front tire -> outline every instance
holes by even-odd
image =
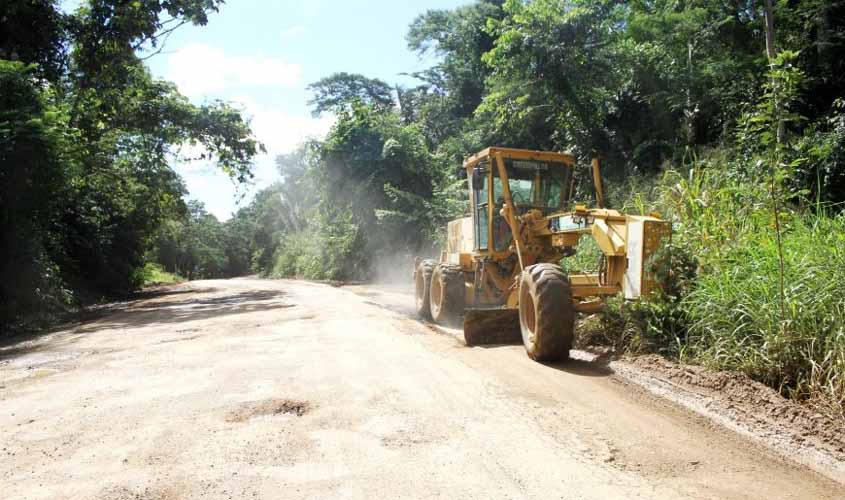
[[[465,301],[465,282],[462,269],[457,265],[441,263],[434,268],[431,279],[430,294],[430,306],[431,316],[434,321],[441,324],[458,324],[463,313]]]
[[[537,361],[555,361],[568,358],[574,335],[575,310],[573,306],[570,281],[558,265],[546,263],[531,265],[522,272],[519,291],[519,310],[520,328],[527,355]]]
[[[434,260],[427,259],[421,261],[418,265],[414,273],[415,283],[415,309],[417,314],[424,319],[431,319],[430,304],[430,287],[433,270],[436,264]]]

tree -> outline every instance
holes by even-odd
[[[170,30],[185,23],[205,24],[208,13],[216,10],[220,2],[197,0],[156,1],[148,0],[140,2],[92,1],[72,15],[70,85],[67,95],[69,103],[69,126],[79,131],[82,140],[81,169],[79,180],[75,183],[74,202],[65,213],[64,223],[70,236],[65,246],[68,257],[62,266],[74,281],[103,293],[124,293],[139,285],[137,269],[143,264],[145,250],[156,229],[184,193],[183,185],[168,164],[172,148],[187,143],[201,143],[222,169],[239,182],[250,178],[251,158],[261,149],[238,111],[219,101],[200,107],[189,104],[172,83],[153,80],[136,51],[147,45],[158,46]],[[97,276],[93,281],[84,276]]]
[[[155,251],[157,260],[168,271],[192,279],[217,278],[231,276],[225,271],[238,263],[230,261],[231,252],[236,249],[227,246],[229,235],[225,226],[218,221],[215,216],[206,211],[203,203],[190,200],[184,208],[183,216],[179,219],[171,219],[164,224],[158,232]]]
[[[298,232],[303,230],[307,227],[311,213],[317,202],[317,198],[310,171],[318,153],[316,143],[305,143],[291,153],[278,156],[275,161],[281,179],[273,191],[278,198],[280,206],[280,218],[286,231]]]
[[[358,103],[381,109],[390,109],[394,104],[392,89],[388,84],[380,80],[368,78],[362,75],[340,72],[331,75],[309,85],[308,89],[314,94],[309,103],[315,115],[319,115],[325,112],[337,113],[348,108],[354,103]]]
[[[414,126],[402,126],[396,112],[385,113],[366,106],[354,106],[351,110],[339,114],[338,120],[319,150],[319,162],[316,166],[316,179],[321,189],[321,212],[328,213],[340,208],[350,210],[367,239],[366,252],[371,255],[415,248],[420,242],[418,229],[424,220],[425,205],[422,201],[432,196],[432,160],[418,128]]]
[[[22,63],[0,60],[0,267],[0,325],[9,323],[19,311],[41,306],[46,314],[63,305],[67,299],[63,286],[49,258],[50,253],[61,252],[61,238],[41,236],[56,226],[61,205],[60,201],[66,194],[68,165],[62,163],[72,160],[62,154],[67,145],[58,119],[51,113],[44,97],[34,80],[35,69]]]
[[[57,10],[55,0],[31,0],[4,2],[4,11],[0,19],[0,58],[35,65],[33,71],[44,79],[55,81],[59,79],[66,63],[66,55],[62,46],[68,19]]]
[[[238,182],[251,178],[252,158],[262,149],[239,112],[221,101],[194,107],[171,83],[152,79],[139,53],[161,48],[169,33],[184,23],[205,24],[208,14],[217,10],[220,0],[90,0],[71,14],[59,13],[56,2],[44,0],[13,0],[0,18],[0,55],[34,64],[30,67],[0,59],[0,83],[3,87],[0,114],[0,145],[3,157],[2,179],[3,236],[0,247],[1,266],[11,265],[3,291],[3,322],[49,303],[67,305],[75,295],[91,298],[129,293],[140,285],[145,256],[161,223],[179,212],[185,187],[168,163],[173,149],[187,143],[202,144],[219,167]],[[216,249],[204,269],[220,274]]]
[[[441,61],[426,70],[413,73],[423,84],[400,95],[400,101],[403,105],[403,116],[413,116],[427,138],[429,146],[434,148],[463,136],[466,128],[477,129],[479,125],[469,122],[488,91],[486,81],[491,73],[491,68],[482,61],[482,56],[493,48],[495,35],[488,30],[488,23],[501,20],[504,15],[502,0],[483,0],[451,10],[430,10],[419,16],[411,23],[406,36],[408,47],[420,55],[435,53]],[[451,151],[458,158],[467,151]]]
[[[430,10],[416,18],[409,27],[406,40],[410,49],[422,55],[432,51],[442,57],[442,61],[430,69],[414,75],[436,89],[436,93],[449,97],[449,106],[456,117],[470,118],[485,94],[485,79],[491,72],[482,61],[482,56],[493,48],[495,38],[487,29],[488,22],[502,19],[504,0],[485,0],[451,10]]]
[[[777,52],[775,46],[774,19],[773,9],[771,0],[764,0],[765,31],[766,49],[767,58],[770,65],[774,65],[777,56]],[[785,122],[778,119],[776,136],[778,144],[782,144],[785,140]],[[780,103],[775,101],[774,105],[776,114],[780,114]],[[771,84],[776,87],[778,82],[774,79]]]

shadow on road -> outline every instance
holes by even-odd
[[[574,375],[586,377],[604,377],[612,375],[616,372],[609,366],[611,359],[609,355],[594,355],[586,352],[575,350],[571,350],[569,359],[561,361],[549,362],[540,362],[539,364],[552,369]],[[496,350],[497,349],[512,349],[518,346],[522,352],[522,343],[510,343],[508,344],[493,344],[473,346],[473,348]],[[527,357],[524,352],[521,353]]]
[[[82,325],[73,331],[77,334],[90,334],[101,330],[153,326],[163,324],[179,324],[199,320],[263,311],[295,307],[290,303],[285,303],[280,300],[286,293],[276,290],[248,290],[214,297],[197,297],[180,300],[165,300],[143,301],[124,310],[92,323]],[[168,299],[169,293],[162,296]]]
[[[249,290],[204,298],[203,294],[217,293],[220,289],[210,288],[177,290],[162,288],[140,292],[134,300],[100,305],[81,314],[82,322],[74,327],[73,323],[63,325],[45,332],[8,338],[0,341],[0,363],[9,359],[39,351],[66,347],[82,337],[104,331],[173,324],[186,324],[192,321],[224,317],[254,312],[290,308],[296,305],[280,300],[286,293],[276,290]],[[38,342],[41,337],[66,330],[66,334],[47,342]],[[182,295],[194,295],[180,300]]]
[[[590,360],[571,358],[565,361],[550,363],[541,363],[550,368],[570,374],[579,376],[590,377],[606,377],[614,374],[613,370],[609,365],[609,360],[601,360],[597,358]]]
[[[355,287],[349,287],[350,291],[363,298],[365,304],[378,307],[384,310],[399,314],[409,319],[417,321],[433,330],[453,338],[462,348],[467,348],[461,334],[463,324],[449,325],[445,327],[454,331],[447,330],[441,325],[421,319],[416,313],[412,295],[392,290],[381,290],[377,288]],[[552,369],[578,376],[587,377],[605,377],[615,374],[609,364],[611,360],[609,355],[595,355],[582,351],[572,350],[571,358],[565,361],[541,364]],[[472,346],[484,350],[512,349],[516,346],[523,346],[519,341],[511,343],[502,343]]]

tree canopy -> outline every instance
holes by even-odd
[[[269,254],[287,262],[282,273],[337,278],[366,277],[376,272],[377,255],[410,255],[438,244],[438,226],[466,209],[465,183],[451,176],[463,158],[489,145],[572,151],[583,161],[599,153],[611,183],[652,182],[667,166],[688,164],[694,158],[713,153],[744,160],[743,172],[754,172],[748,148],[749,123],[761,123],[758,109],[772,94],[766,87],[771,69],[766,50],[763,4],[759,2],[568,0],[481,0],[452,9],[423,11],[409,26],[405,41],[413,52],[438,56],[432,66],[413,75],[419,82],[407,88],[357,74],[337,73],[311,84],[313,112],[336,114],[337,122],[323,141],[314,141],[295,155],[280,158],[280,165],[287,165],[283,181],[258,197],[245,218],[274,212],[278,223],[262,216],[264,231],[259,270],[270,272]],[[803,118],[788,121],[792,161],[791,188],[830,202],[844,202],[842,150],[841,63],[830,55],[843,44],[843,2],[804,1],[774,4],[779,52],[798,54],[786,64],[801,72],[801,83],[791,91],[789,108]]]
[[[0,40],[0,148],[2,164],[0,270],[7,278],[0,289],[0,322],[7,323],[27,310],[46,312],[62,309],[80,298],[127,293],[138,287],[146,253],[163,220],[188,212],[183,201],[185,186],[170,166],[174,149],[190,143],[202,145],[219,167],[238,182],[251,178],[252,158],[262,149],[239,112],[222,101],[195,107],[170,82],[153,79],[142,59],[140,48],[157,49],[171,30],[184,23],[204,24],[221,2],[204,0],[145,1],[89,1],[70,14],[61,13],[55,1],[45,0],[11,2],[12,13],[4,12]]]
[[[309,90],[313,93],[313,97],[309,102],[313,109],[314,114],[318,115],[325,112],[339,112],[357,103],[380,109],[390,109],[394,103],[392,88],[386,83],[380,80],[368,78],[359,74],[351,74],[342,72],[330,75],[308,86]]]

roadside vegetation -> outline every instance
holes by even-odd
[[[238,113],[219,102],[205,109],[190,106],[169,83],[152,81],[132,48],[162,27],[153,25],[115,37],[120,57],[92,52],[84,33],[106,29],[92,12],[109,12],[115,2],[96,1],[56,26],[44,49],[19,58],[35,67],[4,61],[3,97],[14,88],[20,97],[3,101],[3,123],[15,123],[16,143],[3,134],[3,154],[29,155],[45,167],[35,171],[5,155],[18,179],[34,179],[32,197],[57,203],[28,205],[3,191],[3,256],[15,287],[2,289],[5,318],[27,308],[60,307],[90,289],[112,294],[139,286],[138,271],[149,261],[189,279],[255,273],[267,276],[343,280],[372,278],[399,260],[437,251],[446,221],[466,211],[466,182],[453,174],[465,156],[491,145],[570,151],[580,158],[578,202],[592,203],[587,159],[599,152],[611,207],[644,214],[655,210],[674,222],[674,235],[664,258],[656,260],[667,285],[661,295],[640,303],[612,302],[594,339],[626,352],[657,352],[671,358],[744,373],[814,407],[845,418],[845,215],[845,58],[845,1],[745,1],[480,0],[454,9],[423,11],[407,30],[406,42],[415,53],[437,55],[436,64],[413,75],[420,84],[408,87],[348,72],[330,75],[312,84],[314,114],[330,113],[337,119],[329,134],[277,159],[280,178],[228,221],[219,222],[199,205],[183,203],[181,182],[168,166],[166,152],[182,142],[203,141],[220,157],[222,167],[235,178],[247,178],[249,160],[259,149]],[[176,2],[178,16],[201,24],[217,2]],[[567,267],[594,266],[596,256],[586,247]],[[160,112],[126,118],[125,113],[147,110],[139,102],[155,102]],[[112,91],[95,97],[86,91],[96,84]],[[0,56],[8,57],[11,42],[0,39]],[[111,32],[133,23],[107,23]],[[122,189],[104,189],[120,176]],[[146,9],[163,8],[153,1],[139,3]],[[54,14],[52,2],[39,3]]]
[[[62,13],[56,0],[22,0],[4,2],[0,25],[0,276],[0,329],[4,334],[46,324],[85,303],[130,293],[144,283],[144,266],[165,221],[190,219],[191,213],[182,198],[186,194],[183,182],[169,165],[185,144],[202,145],[218,166],[238,181],[250,178],[251,159],[261,150],[239,112],[222,101],[196,107],[180,94],[173,83],[154,79],[142,59],[160,48],[170,28],[181,23],[204,24],[221,2],[217,0],[127,1],[87,0],[71,14]]]
[[[151,262],[147,262],[143,269],[143,286],[170,284],[182,282],[184,279],[178,275],[165,271],[161,265]]]

